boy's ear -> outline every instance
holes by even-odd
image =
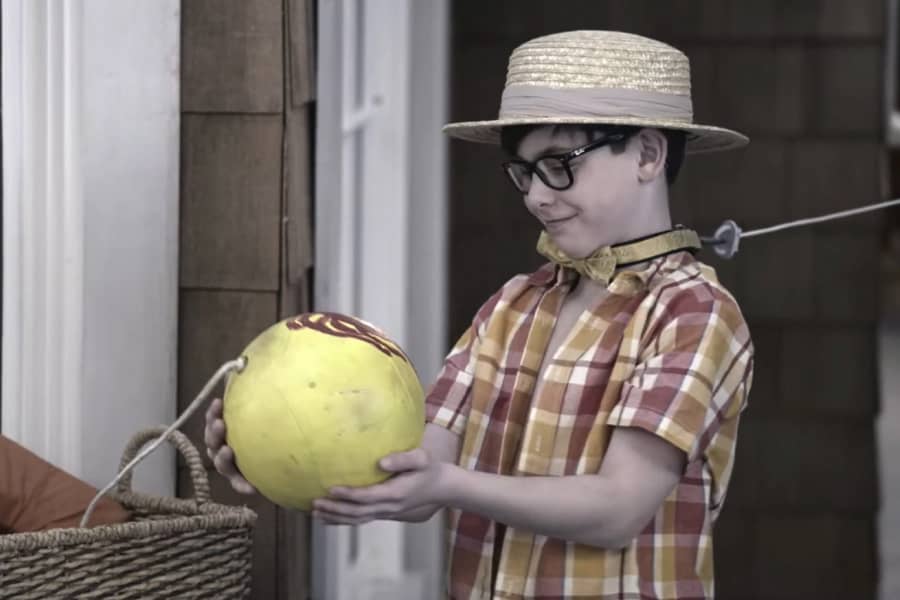
[[[639,182],[649,182],[664,174],[667,158],[667,140],[663,133],[656,129],[645,128],[640,131],[637,137],[639,154],[638,173]]]

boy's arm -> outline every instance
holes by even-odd
[[[613,432],[608,450],[598,474],[560,477],[518,477],[493,475],[454,467],[445,469],[443,484],[447,504],[523,530],[546,536],[603,548],[618,548],[626,546],[648,523],[681,478],[686,460],[683,452],[654,434],[635,428],[618,428]]]
[[[461,437],[457,434],[443,427],[430,423],[426,424],[422,445],[425,450],[429,451],[434,458],[439,461],[445,463],[456,464],[459,458],[461,447]]]
[[[595,475],[556,477],[525,477],[503,476],[463,469],[449,462],[440,461],[422,449],[390,457],[390,469],[400,474],[385,484],[359,489],[335,488],[329,498],[316,501],[317,514],[328,522],[336,524],[357,524],[384,518],[394,519],[426,509],[436,505],[444,505],[476,513],[510,526],[539,534],[604,548],[621,547],[629,543],[650,520],[680,479],[686,460],[683,452],[655,435],[638,429],[622,427],[614,431],[600,472]]]

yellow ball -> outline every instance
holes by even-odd
[[[330,313],[308,313],[276,324],[259,335],[244,351],[247,367],[229,377],[224,397],[224,414],[228,445],[234,449],[238,469],[264,496],[279,505],[309,511],[313,499],[323,497],[332,485],[365,486],[383,481],[389,474],[377,467],[377,461],[386,455],[419,447],[424,429],[424,393],[411,362],[399,346],[371,325],[348,316]]]

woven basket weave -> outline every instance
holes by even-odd
[[[194,488],[194,499],[157,497],[131,492],[131,473],[121,479],[116,492],[109,494],[133,514],[128,523],[0,536],[0,597],[30,600],[73,599],[114,599],[169,600],[177,598],[211,598],[224,600],[248,597],[250,589],[251,536],[256,514],[248,508],[211,503],[207,474],[197,450],[183,434],[176,431],[167,438],[183,455],[189,468]],[[123,454],[121,466],[127,464],[147,442],[161,435],[165,427],[142,430],[132,438]]]

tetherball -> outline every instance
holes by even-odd
[[[376,465],[379,459],[389,454],[414,449],[420,444],[424,429],[424,393],[412,364],[403,350],[376,327],[350,316],[331,313],[308,313],[277,323],[255,338],[242,353],[247,362],[243,370],[230,375],[224,397],[224,419],[227,431],[227,444],[233,448],[239,470],[265,497],[282,506],[310,511],[312,499],[325,496],[332,485],[365,486],[381,482],[389,476]]]

